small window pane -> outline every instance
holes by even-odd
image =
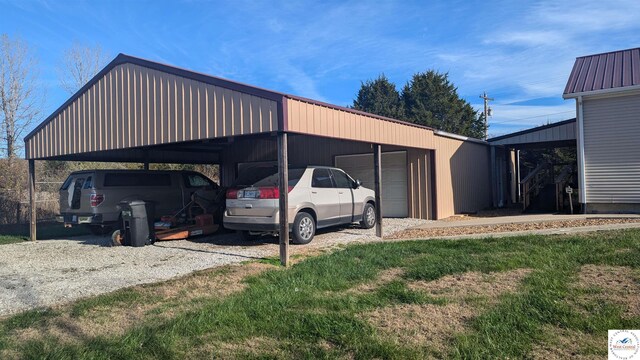
[[[188,187],[201,187],[210,186],[211,184],[208,180],[203,177],[199,175],[193,174],[188,174],[184,177],[188,178],[186,182]]]
[[[92,188],[92,178],[90,175],[86,180],[83,188],[85,189],[89,189]]]
[[[352,180],[348,178],[346,174],[341,171],[337,170],[332,170],[332,172],[334,176],[334,180],[338,188],[352,188],[353,186]]]
[[[315,169],[313,173],[312,183],[312,187],[321,188],[330,188],[334,187],[331,178],[330,174],[328,169]]]
[[[73,176],[69,176],[65,181],[61,187],[61,190],[67,190],[69,187],[71,183],[74,178]]]

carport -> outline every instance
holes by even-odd
[[[35,160],[120,162],[157,163],[219,164],[222,186],[232,185],[242,164],[257,162],[277,162],[280,180],[280,243],[282,264],[288,264],[288,204],[287,200],[288,164],[344,166],[346,171],[360,171],[368,180],[363,184],[376,190],[377,236],[382,236],[382,215],[388,201],[396,216],[435,219],[461,212],[473,212],[490,205],[489,148],[485,142],[436,131],[432,129],[296,96],[289,95],[120,54],[88,83],[25,137],[26,157],[29,161],[29,181],[31,212],[31,239],[36,240],[35,191]],[[385,174],[390,187],[389,200],[385,198],[383,185]],[[384,159],[394,171],[383,174],[382,166]]]

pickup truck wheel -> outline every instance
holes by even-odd
[[[122,246],[123,244],[123,237],[122,237],[119,229],[113,232],[111,236],[111,245],[114,246]]]
[[[313,218],[310,213],[304,212],[299,212],[296,216],[293,225],[293,244],[307,244],[311,242],[315,234],[316,226],[315,222]]]
[[[360,226],[364,229],[369,229],[375,226],[376,222],[376,219],[375,208],[371,203],[367,203],[364,207],[363,212],[363,217],[360,223]]]

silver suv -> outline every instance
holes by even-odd
[[[118,221],[120,213],[119,203],[123,201],[140,200],[153,202],[156,216],[174,214],[189,204],[194,193],[209,195],[213,199],[221,190],[217,184],[198,172],[188,171],[113,170],[90,170],[71,173],[60,189],[60,213],[56,221],[71,225],[84,224],[89,225],[94,234],[107,234]]]
[[[374,191],[360,186],[360,181],[354,180],[342,170],[337,168],[317,166],[308,166],[304,168],[289,168],[288,200],[289,208],[289,226],[295,244],[307,244],[312,240],[317,229],[337,225],[358,222],[364,228],[372,228],[375,224],[375,212]],[[279,200],[278,173],[276,167],[271,167],[258,171],[253,169],[252,173],[261,173],[257,181],[243,181],[241,175],[235,187],[226,190],[226,208],[223,218],[225,228],[240,231],[243,237],[248,238],[252,236],[266,234],[277,234],[279,227]]]

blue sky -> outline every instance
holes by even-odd
[[[120,52],[284,92],[342,105],[351,104],[361,82],[384,73],[401,88],[414,72],[435,69],[449,74],[460,94],[477,108],[481,107],[480,94],[484,91],[496,99],[492,105],[495,114],[490,120],[490,134],[498,135],[576,116],[574,101],[562,101],[561,94],[576,56],[640,46],[640,1],[441,1],[232,1],[224,2],[200,0],[178,1],[60,1],[0,0],[0,32],[19,37],[28,43],[39,59],[42,85],[47,94],[45,114],[49,114],[70,96],[60,88],[57,70],[64,50],[76,43],[92,46],[99,45],[114,58]]]

